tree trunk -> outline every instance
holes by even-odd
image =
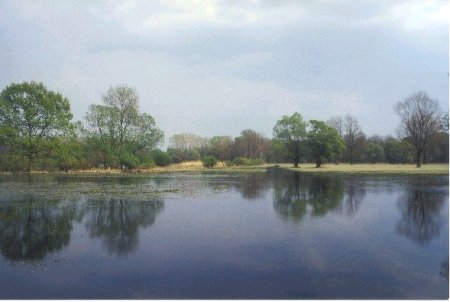
[[[421,150],[417,150],[416,155],[416,167],[419,168],[421,167],[421,158],[422,152]]]
[[[299,164],[298,160],[295,160],[294,165],[295,168],[298,168]]]
[[[316,168],[320,168],[321,166],[321,160],[320,159],[316,159]]]
[[[27,171],[29,173],[31,172],[32,160],[32,156],[30,155],[28,155]]]

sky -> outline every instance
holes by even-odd
[[[442,112],[448,112],[449,82],[449,42],[448,19],[450,8],[448,1],[424,0],[398,1],[350,0],[241,0],[216,1],[212,0],[99,1],[48,1],[0,0],[0,90],[12,83],[27,81],[43,82],[49,89],[60,92],[70,100],[75,120],[83,120],[89,104],[100,104],[103,95],[110,86],[125,85],[136,89],[140,98],[140,109],[154,117],[158,126],[165,132],[166,143],[171,135],[186,132],[208,137],[219,135],[238,136],[243,129],[254,129],[270,138],[276,121],[297,111],[306,119],[326,120],[332,116],[350,114],[356,116],[365,134],[395,135],[399,120],[393,109],[394,104],[421,89],[439,102]]]

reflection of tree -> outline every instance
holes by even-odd
[[[105,247],[110,253],[120,255],[125,255],[132,251],[136,248],[138,241],[138,231],[140,227],[146,227],[154,223],[157,215],[163,208],[165,203],[160,199],[156,199],[145,201],[138,201],[134,200],[126,201],[122,199],[112,199],[108,200],[88,200],[85,210],[87,217],[86,227],[89,233],[92,238],[99,237],[101,238]]]
[[[64,202],[44,201],[34,201],[30,198],[28,201],[6,204],[0,206],[0,247],[2,255],[11,260],[42,260],[48,252],[53,252],[59,250],[68,244],[70,240],[70,233],[72,229],[72,222],[75,216],[75,209],[73,205]]]
[[[335,209],[341,203],[343,196],[343,185],[341,181],[336,178],[313,176],[301,176],[298,172],[281,174],[275,178],[274,189],[274,208],[282,217],[296,221],[301,221],[308,212],[313,216],[320,216],[324,215],[329,211]]]
[[[446,196],[443,193],[422,191],[418,189],[413,189],[405,194],[398,202],[402,217],[397,226],[398,233],[414,241],[420,245],[425,245],[433,238],[439,235],[441,221],[440,212]]]
[[[235,186],[238,191],[239,191],[243,198],[248,199],[255,199],[262,198],[267,190],[269,189],[269,183],[270,179],[266,173],[251,173],[244,176],[242,181],[237,182]]]
[[[449,279],[449,267],[448,256],[447,259],[442,262],[441,265],[440,276],[444,278],[448,281]]]
[[[339,208],[349,216],[354,216],[358,210],[366,194],[365,186],[356,180],[352,178],[346,182],[345,189],[345,197]]]

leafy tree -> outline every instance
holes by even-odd
[[[294,167],[298,167],[302,151],[302,145],[306,139],[306,127],[307,125],[303,118],[300,114],[296,112],[291,116],[283,116],[281,120],[278,121],[273,129],[274,137],[278,140],[284,143],[289,151],[294,163]]]
[[[439,109],[438,102],[428,96],[426,92],[420,91],[397,103],[394,108],[395,112],[400,116],[401,122],[401,132],[406,136],[410,137],[416,152],[416,164],[417,168],[421,167],[424,152],[429,142],[431,136],[438,131],[440,126]]]
[[[26,170],[30,171],[32,166],[36,159],[44,156],[49,151],[49,140],[62,136],[68,132],[73,131],[73,126],[70,122],[72,118],[69,100],[59,93],[48,90],[42,83],[30,82],[24,82],[19,84],[13,83],[6,87],[0,94],[0,131],[11,151],[26,158],[27,162]]]
[[[316,168],[319,168],[324,160],[331,158],[333,155],[342,153],[346,149],[343,141],[339,134],[335,129],[330,127],[325,123],[321,121],[314,120],[310,120],[309,122],[312,128],[307,135],[307,140],[309,148],[311,154],[314,158],[316,163]]]
[[[408,163],[413,161],[413,157],[414,147],[409,143],[405,140],[401,141],[391,137],[386,139],[384,149],[385,157],[385,161],[395,164],[398,163]]]
[[[124,86],[118,86],[109,89],[103,97],[104,105],[91,105],[85,117],[88,127],[84,132],[85,140],[88,147],[92,163],[98,163],[108,166],[115,166],[119,164],[123,165],[129,168],[135,167],[140,164],[141,160],[163,140],[164,136],[162,131],[157,127],[154,118],[145,113],[140,114],[138,106],[139,104],[137,94],[134,89]]]
[[[378,143],[373,141],[367,141],[365,145],[364,146],[363,152],[364,160],[368,161],[372,163],[380,162],[384,161],[385,156],[383,147]]]

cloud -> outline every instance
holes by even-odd
[[[448,14],[448,3],[436,1],[335,1],[329,0],[307,1],[287,0],[231,1],[132,1],[3,1],[0,13],[0,42],[4,46],[0,55],[0,87],[13,81],[38,80],[70,97],[76,118],[81,120],[90,103],[98,103],[108,86],[123,83],[136,88],[141,98],[142,109],[153,115],[167,136],[179,132],[192,132],[202,135],[237,135],[242,129],[251,128],[270,136],[276,120],[283,115],[298,111],[307,119],[326,119],[332,115],[350,113],[359,117],[361,125],[367,133],[392,134],[398,122],[391,106],[403,97],[419,89],[425,89],[447,109],[448,91],[448,30],[445,18]]]

